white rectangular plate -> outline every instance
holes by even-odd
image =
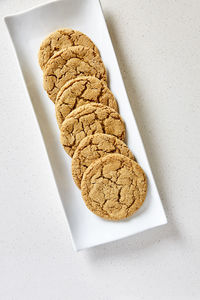
[[[40,127],[61,200],[66,214],[73,242],[74,248],[78,250],[98,245],[129,236],[153,227],[161,225],[167,222],[163,208],[141,139],[130,105],[111,41],[103,15],[100,4],[98,0],[66,0],[53,2],[30,10],[26,12],[5,18],[6,25],[11,36],[26,86]],[[49,33],[61,27],[68,27],[79,30],[87,34],[95,43],[99,49],[104,63],[109,73],[110,84],[110,88],[116,97],[118,101],[120,112],[126,124],[128,145],[134,154],[147,175],[148,181],[148,190],[147,197],[144,204],[138,212],[126,221],[114,222],[104,220],[91,213],[86,207],[81,197],[81,193],[75,185],[72,178],[71,171],[71,159],[67,156],[59,142],[59,132],[55,117],[54,106],[43,89],[42,82],[42,72],[39,67],[37,57],[38,50],[41,42]]]

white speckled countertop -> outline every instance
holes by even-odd
[[[113,1],[101,0],[104,13],[129,96],[168,218],[168,224],[120,241],[77,253],[73,251],[64,214],[50,170],[47,158],[41,150],[42,145],[36,129],[31,106],[26,96],[16,60],[2,17],[47,2],[39,0],[1,0],[0,5],[0,28],[1,36],[0,59],[1,104],[0,115],[0,300],[77,300],[82,299],[115,300],[158,300],[198,300],[200,296],[200,182],[200,17],[200,2],[195,0],[162,1],[158,0],[125,0]]]

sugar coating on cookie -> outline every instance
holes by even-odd
[[[83,139],[78,146],[73,156],[72,161],[72,175],[76,184],[80,189],[82,178],[84,173],[91,163],[98,159],[111,153],[118,153],[128,157],[133,160],[135,159],[132,153],[125,143],[119,139],[114,136],[106,134],[100,133],[88,136]]]
[[[121,117],[118,112],[111,108],[107,106],[97,103],[93,103],[89,104],[83,105],[78,108],[74,110],[66,117],[64,122],[62,123],[60,140],[66,152],[72,157],[74,153],[81,140],[87,136],[97,133],[104,133],[113,135],[122,140],[126,139],[125,138],[125,125]]]
[[[81,32],[79,31],[68,28],[63,28],[55,31],[51,33],[45,38],[41,44],[38,55],[38,57],[39,65],[43,71],[48,61],[54,54],[63,49],[72,46],[79,46],[79,45],[87,47],[93,49],[96,53],[100,54],[97,48],[90,38]]]
[[[59,91],[63,86],[66,82],[79,76],[94,76],[103,81],[106,82],[107,80],[106,70],[100,56],[92,49],[87,47],[79,46],[72,46],[74,47],[69,47],[58,52],[52,56],[47,63],[43,75],[43,85],[50,99],[55,103],[57,95]]]
[[[141,167],[133,160],[120,154],[110,154],[95,161],[88,167],[83,176],[81,184],[82,197],[87,207],[95,214],[105,219],[112,220],[120,220],[130,216],[141,207],[145,199],[147,190],[147,182],[145,174]]]
[[[55,105],[56,115],[57,120],[59,127],[60,127],[65,118],[72,110],[77,108],[82,105],[92,103],[94,102],[103,104],[108,106],[118,111],[118,106],[114,96],[105,83],[97,78],[93,76],[81,76],[83,77],[78,77],[67,82],[60,90],[57,96]]]

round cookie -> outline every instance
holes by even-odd
[[[55,31],[48,35],[43,41],[40,47],[38,55],[39,64],[42,70],[44,70],[46,64],[51,57],[57,52],[65,48],[72,46],[79,46],[79,45],[87,47],[92,49],[98,54],[100,53],[99,52],[97,48],[90,38],[84,34],[78,31],[68,28],[63,28]]]
[[[141,207],[145,199],[147,190],[147,182],[146,177],[141,167],[136,162],[125,156],[120,154],[110,154],[95,161],[88,167],[83,176],[81,184],[82,197],[87,207],[95,214],[105,219],[114,220],[120,220],[131,216],[135,211]]]
[[[106,134],[100,133],[88,136],[83,139],[78,146],[73,156],[72,161],[72,175],[76,184],[80,189],[82,178],[84,173],[91,163],[99,158],[107,155],[111,153],[118,153],[128,157],[133,160],[135,159],[132,153],[125,143],[114,136]]]
[[[81,76],[83,77],[78,77],[67,82],[60,90],[57,96],[55,105],[56,115],[57,120],[59,127],[60,127],[66,116],[74,109],[82,105],[92,103],[94,102],[103,104],[108,106],[118,111],[118,106],[116,101],[112,93],[104,82],[93,76]]]
[[[72,46],[64,49],[58,52],[51,57],[47,63],[43,75],[43,85],[50,99],[55,102],[58,93],[60,89],[67,81],[75,78],[78,76],[94,76],[101,80],[106,82],[107,78],[106,71],[105,67],[100,57],[94,50],[87,47],[79,46]]]
[[[67,116],[62,124],[61,129],[61,135],[60,139],[63,146],[66,152],[71,156],[73,156],[74,152],[82,139],[87,136],[97,133],[104,133],[113,135],[117,137],[122,140],[126,139],[125,138],[125,125],[120,115],[113,109],[107,106],[97,103],[93,103],[89,104],[83,105],[78,108],[74,110]]]

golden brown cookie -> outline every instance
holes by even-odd
[[[120,220],[131,216],[135,211],[141,207],[145,199],[147,190],[147,182],[146,177],[141,167],[136,162],[125,156],[120,154],[110,154],[95,161],[88,167],[83,176],[81,184],[82,197],[87,207],[95,214],[105,219],[114,220]]]
[[[55,31],[48,35],[43,41],[40,47],[38,55],[39,64],[42,70],[44,70],[45,66],[48,61],[54,54],[63,49],[72,46],[79,46],[79,45],[87,47],[93,49],[96,53],[100,54],[97,48],[90,38],[84,34],[78,31],[68,28],[63,28]]]
[[[69,47],[58,52],[52,56],[47,63],[43,75],[43,85],[50,99],[55,102],[58,93],[60,89],[66,82],[79,76],[94,76],[101,80],[105,82],[107,81],[106,69],[99,55],[92,49],[87,47],[79,46],[72,46],[74,47]]]
[[[111,153],[118,153],[128,157],[133,160],[135,159],[132,153],[125,143],[114,136],[106,134],[100,133],[88,136],[83,139],[78,146],[73,156],[72,161],[72,172],[73,178],[76,184],[80,189],[81,185],[81,181],[84,173],[89,166],[94,161],[99,158],[107,155]]]
[[[118,106],[116,101],[112,93],[104,82],[93,76],[81,76],[83,77],[78,77],[67,82],[60,90],[57,96],[55,105],[56,115],[57,120],[59,127],[60,127],[65,118],[73,109],[77,108],[82,105],[92,103],[94,102],[103,104],[108,106],[118,111]]]
[[[125,138],[125,125],[122,119],[118,113],[110,107],[97,103],[93,103],[89,104],[83,105],[78,108],[74,110],[67,116],[62,124],[61,129],[61,142],[66,152],[71,156],[73,156],[74,152],[82,139],[87,136],[97,133],[105,133],[113,135],[117,137],[122,140],[126,139]]]

